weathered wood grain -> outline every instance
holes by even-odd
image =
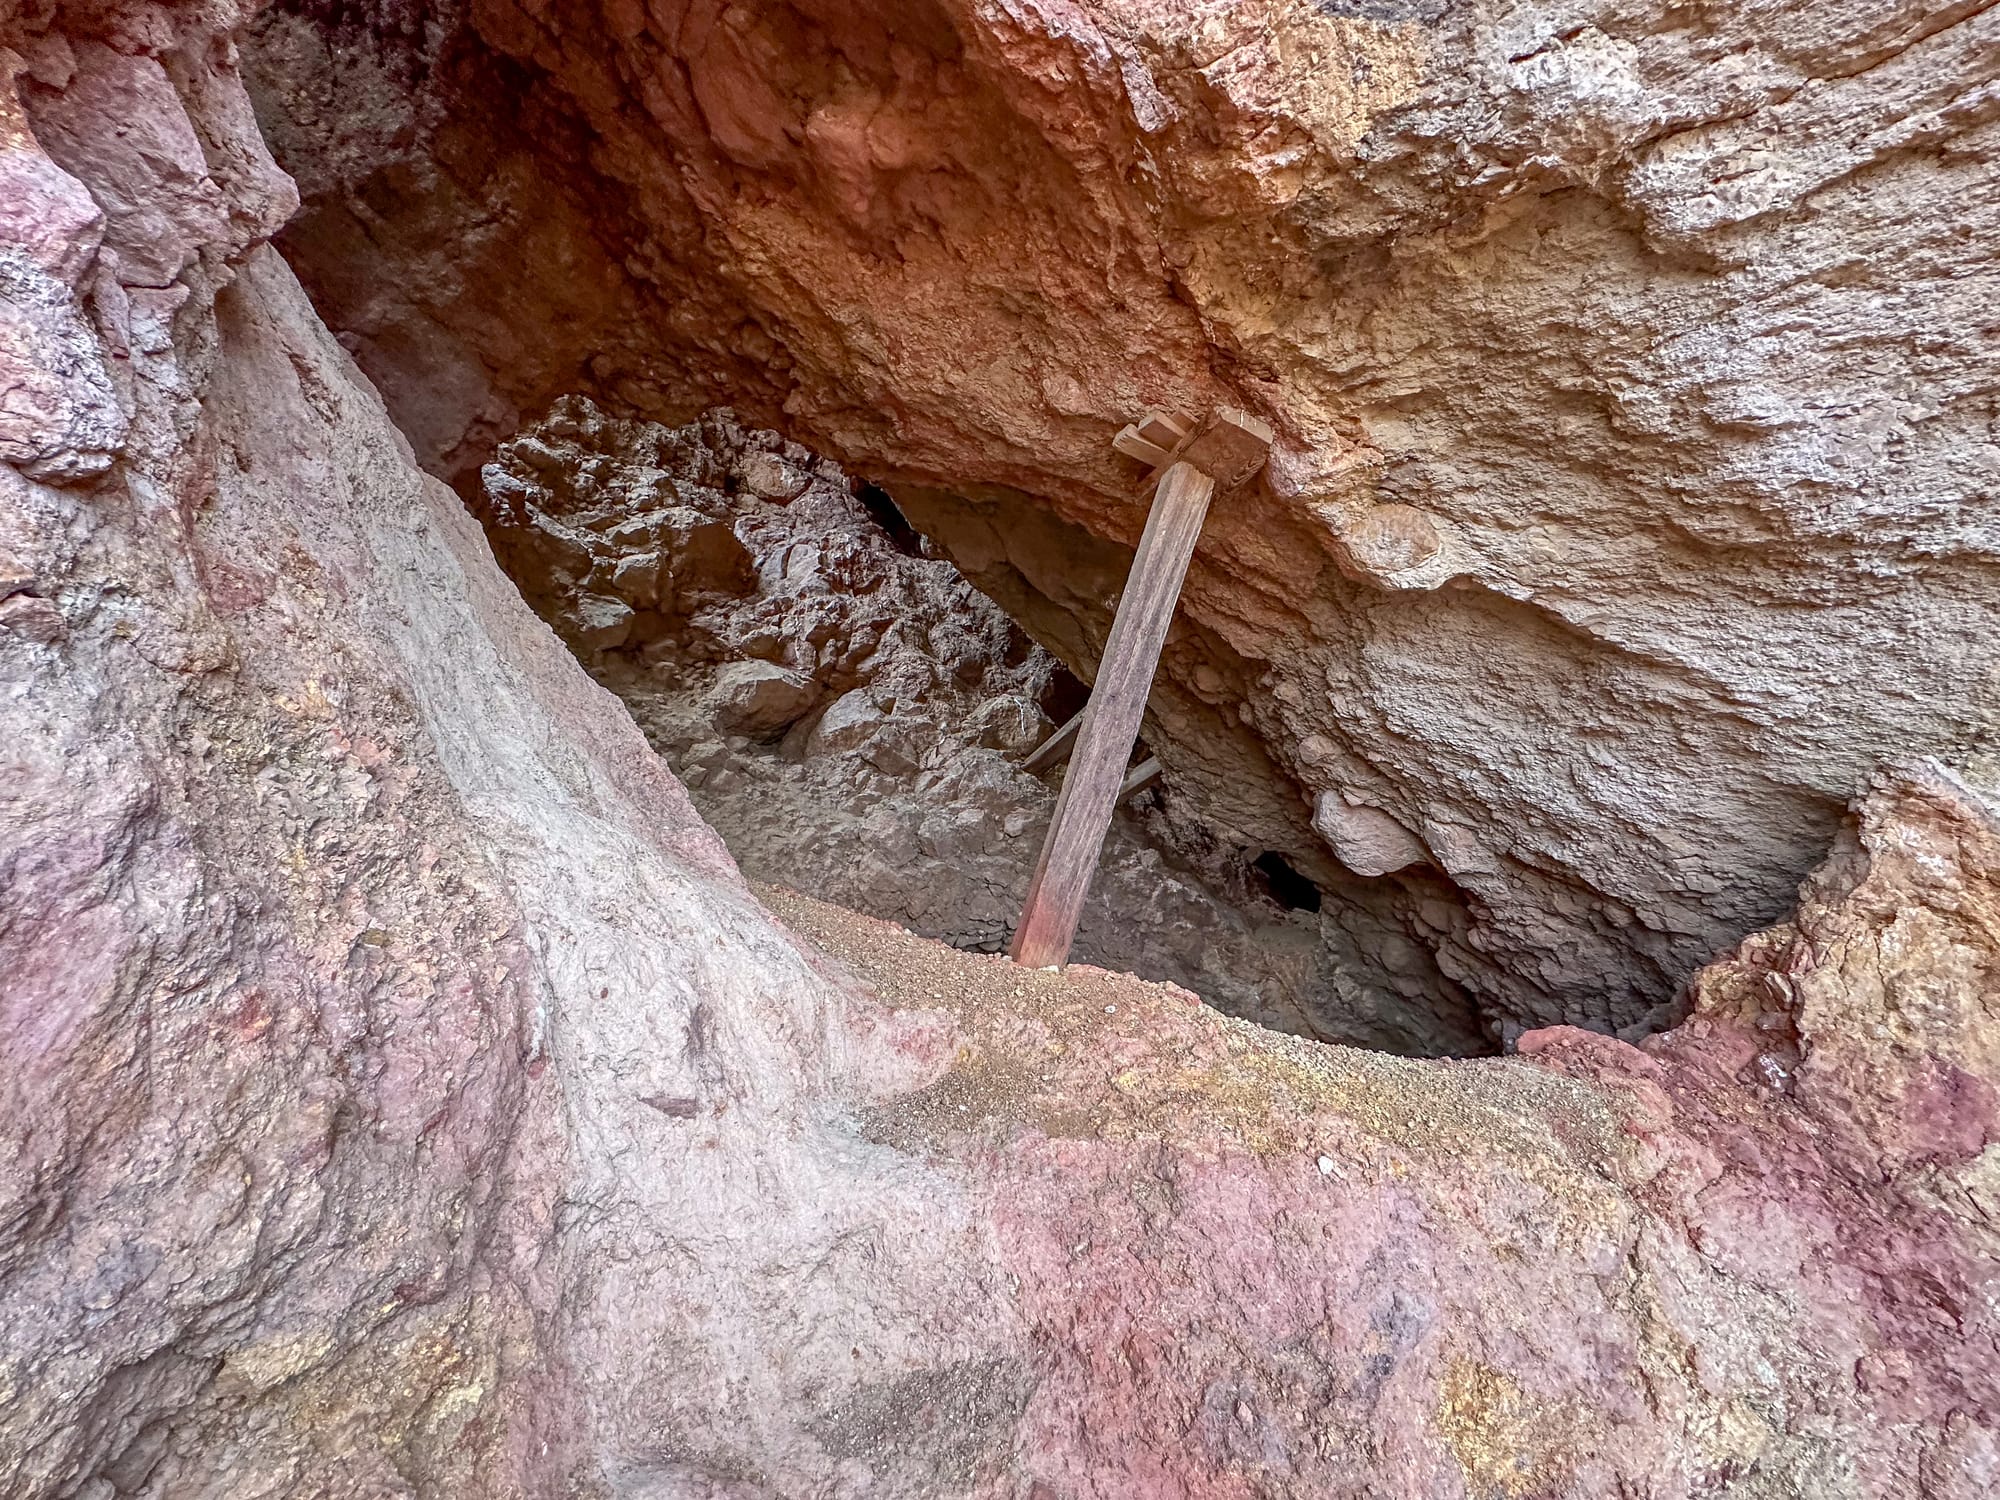
[[[1113,437],[1113,446],[1117,451],[1139,460],[1150,467],[1157,467],[1169,462],[1172,450],[1145,437],[1135,425],[1128,425]]]
[[[1265,464],[1274,431],[1261,419],[1231,407],[1218,407],[1208,424],[1174,453],[1173,463],[1187,462],[1211,476],[1219,492],[1227,493],[1253,477]]]
[[[1191,463],[1176,463],[1160,482],[1077,736],[1077,741],[1013,943],[1013,958],[1026,967],[1048,967],[1066,962],[1083,903],[1123,784],[1161,650],[1216,481]]]

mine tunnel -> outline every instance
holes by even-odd
[[[1028,631],[1039,620],[1055,645],[1084,643],[1071,660],[1093,676],[1110,620],[1104,604],[1079,623],[1050,624],[1052,605],[1022,606],[1032,587],[1018,568],[982,588],[881,489],[772,431],[746,428],[726,409],[679,428],[610,416],[584,397],[563,397],[543,420],[497,446],[472,503],[506,572],[597,679],[620,697],[748,875],[899,923],[973,952],[1007,950],[1067,766],[1052,742],[1090,698],[1082,679]],[[1092,886],[1073,958],[1183,986],[1232,1014],[1297,1035],[1422,1055],[1469,1055],[1496,1049],[1498,1034],[1387,917],[1324,909],[1318,886],[1284,855],[1217,828],[1199,797],[1171,772],[1122,800]],[[1067,570],[1090,541],[1079,533],[1044,561],[1072,591],[1090,576]],[[1129,560],[1103,547],[1097,586],[1113,593]],[[1155,741],[1142,737],[1131,759],[1148,761]]]
[[[984,742],[974,760],[1014,759],[1060,721],[1041,707],[1057,671],[1088,681],[1102,650],[1145,514],[1140,472],[1107,441],[1140,406],[1200,413],[1243,396],[1219,380],[1209,339],[1171,295],[1135,323],[1079,280],[1153,276],[1132,201],[1084,206],[1035,175],[1051,147],[1017,105],[973,85],[949,26],[780,9],[756,21],[731,11],[687,66],[685,113],[661,117],[670,146],[642,173],[635,158],[613,166],[618,129],[572,104],[576,81],[451,5],[414,28],[369,9],[274,5],[251,29],[244,76],[278,163],[300,183],[304,203],[279,240],[330,324],[380,389],[425,463],[495,529],[496,551],[532,602],[631,706],[748,869],[774,875],[823,862],[820,893],[975,949],[1007,942],[1043,823],[1047,784],[967,786],[967,765],[926,735]],[[1645,661],[1455,573],[1451,524],[1383,484],[1372,502],[1311,477],[1342,464],[1373,485],[1377,466],[1325,400],[1266,406],[1283,430],[1274,472],[1208,519],[1147,705],[1145,736],[1161,787],[1121,810],[1078,955],[1186,985],[1234,1014],[1321,1039],[1424,1055],[1502,1050],[1525,1027],[1563,1021],[1636,1039],[1679,1015],[1684,978],[1701,957],[1779,911],[1837,807],[1815,788],[1750,793],[1784,803],[1758,815],[1756,853],[1692,894],[1683,874],[1703,830],[1671,820],[1635,842],[1600,814],[1626,794],[1578,752],[1600,740],[1627,744],[1648,733],[1636,720],[1558,731],[1543,702],[1592,676],[1628,679],[1613,697],[1671,691]],[[811,660],[753,620],[805,585],[759,563],[718,592],[693,561],[672,564],[627,631],[641,558],[695,544],[619,529],[652,504],[639,471],[705,485],[711,522],[786,503],[767,471],[850,488],[823,523],[872,557],[865,586],[825,576],[823,606],[858,600],[875,576],[952,578],[878,659],[822,621]],[[869,98],[875,136],[949,118],[964,127],[917,162],[856,164],[866,193],[829,157],[837,105]],[[881,376],[828,333],[875,296],[908,327],[893,378],[920,396],[892,425],[858,393]],[[840,741],[856,785],[807,797],[779,819],[752,767],[799,769]],[[976,284],[958,271],[960,233],[1011,200],[1067,246],[982,240]],[[538,555],[530,517],[584,504],[591,561]],[[777,707],[691,717],[720,676],[773,704],[790,690],[803,718],[771,726]],[[728,256],[803,255],[812,284],[756,285]],[[775,191],[766,212],[706,221],[707,194]],[[887,685],[890,658],[940,684],[941,703]],[[737,432],[695,465],[664,432]],[[852,721],[865,685],[881,725],[910,744],[869,758],[878,726]],[[1742,809],[1705,809],[1698,821],[1743,836]],[[736,604],[704,612],[670,572]],[[610,438],[634,421],[666,430],[643,438]],[[956,815],[993,847],[965,849]]]
[[[1018,759],[1021,747],[973,713],[1046,696],[1050,672],[1092,678],[1146,513],[1137,470],[1109,438],[1142,408],[1202,415],[1223,401],[1256,405],[1279,429],[1271,471],[1209,516],[1148,701],[1144,737],[1162,766],[1161,791],[1122,813],[1080,952],[1190,987],[1236,1014],[1309,1036],[1426,1055],[1500,1051],[1525,1028],[1563,1022],[1637,1041],[1680,1018],[1688,975],[1713,953],[1777,916],[1829,841],[1874,728],[1843,725],[1827,747],[1792,740],[1792,715],[1745,714],[1775,667],[1746,634],[1619,613],[1620,580],[1635,566],[1671,578],[1706,564],[1673,533],[1633,528],[1600,560],[1601,503],[1563,519],[1509,511],[1524,474],[1511,437],[1473,463],[1462,435],[1511,419],[1420,362],[1393,363],[1346,382],[1219,349],[1186,297],[1223,242],[1192,226],[1166,263],[1165,207],[1128,184],[1093,197],[1070,192],[1058,137],[967,57],[946,12],[920,3],[870,18],[843,6],[718,10],[667,36],[641,25],[633,54],[661,70],[640,124],[593,89],[610,62],[570,41],[558,62],[504,21],[447,3],[412,23],[377,7],[277,3],[249,31],[243,71],[264,134],[304,200],[278,242],[429,468],[494,525],[491,483],[610,485],[639,458],[570,438],[559,462],[533,459],[535,433],[564,402],[678,431],[723,410],[772,465],[836,465],[860,503],[835,523],[897,575],[937,574],[963,617],[896,642],[962,702],[944,712],[885,685],[874,698]],[[744,676],[752,659],[811,678],[805,724],[858,684],[859,641],[818,640],[811,665],[760,625],[667,630],[655,611],[616,644],[591,619],[629,607],[607,591],[624,500],[596,512],[594,581],[560,598],[561,565],[498,543],[531,601],[630,703],[751,869],[795,868],[741,763],[796,765],[810,727],[772,762],[757,735],[663,720],[643,684],[654,665],[699,698],[694,662]],[[821,891],[974,948],[1004,944],[1036,837],[1013,834],[969,877],[935,832],[958,796],[942,748],[934,764],[894,751],[909,800],[802,802],[792,840],[829,862]],[[1430,291],[1434,265],[1419,255],[1389,285],[1342,303],[1335,343]],[[1574,266],[1625,253],[1615,233],[1551,197],[1522,232],[1574,238]],[[971,791],[987,824],[1039,823],[1039,792]],[[1318,891],[1316,909],[1275,894],[1267,856]],[[771,501],[756,480],[725,473],[718,493],[742,507]],[[1594,485],[1550,449],[1536,485]],[[895,350],[842,333],[859,319],[895,331]],[[1364,438],[1357,411],[1399,411]],[[1511,358],[1496,335],[1490,394]]]
[[[1592,0],[44,0],[0,8],[0,1489],[28,1500],[1284,1497],[1452,1500],[1972,1500],[2000,1490],[2000,456],[1993,375],[2000,349],[2000,7],[1932,1],[1639,7]]]

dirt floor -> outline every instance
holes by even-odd
[[[1002,1141],[1024,1125],[1057,1139],[1155,1138],[1165,1142],[1227,1144],[1266,1159],[1300,1156],[1325,1176],[1403,1177],[1417,1158],[1458,1163],[1499,1154],[1563,1199],[1597,1177],[1583,1196],[1595,1198],[1608,1162],[1622,1154],[1621,1133],[1601,1094],[1523,1058],[1416,1060],[1303,1039],[1222,1014],[1182,987],[1075,963],[1062,970],[1024,970],[1004,956],[968,953],[881,921],[771,885],[759,885],[756,894],[782,921],[893,1008],[942,1011],[958,1022],[959,1044],[949,1072],[925,1091],[868,1112],[867,1133],[904,1149],[949,1154],[964,1149],[967,1134]]]

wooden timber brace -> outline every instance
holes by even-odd
[[[1197,434],[1156,413],[1120,431],[1113,446],[1153,467],[1154,496],[1138,551],[1118,605],[1099,671],[1076,733],[1065,778],[1011,948],[1014,961],[1028,967],[1057,967],[1065,962],[1115,808],[1126,788],[1127,770],[1161,652],[1194,548],[1213,496],[1239,488],[1263,467],[1272,437],[1271,429],[1256,418],[1225,406]]]

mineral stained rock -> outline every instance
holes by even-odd
[[[722,399],[889,486],[914,520],[1087,681],[1143,510],[1112,433],[1148,405],[1195,416],[1222,400],[1265,416],[1280,433],[1266,485],[1212,516],[1156,692],[1147,739],[1217,830],[1283,853],[1341,904],[1384,912],[1492,1013],[1641,1034],[1669,1020],[1686,973],[1783,910],[1878,760],[1989,745],[2000,707],[1994,396],[2000,236],[2000,10],[1954,0],[1686,6],[1655,0],[1074,0],[733,3],[491,0],[464,9],[278,0],[250,48],[261,115],[308,202],[285,246],[434,469],[467,477],[490,441],[568,390],[676,422]],[[1430,851],[1422,867],[1356,875],[1312,831],[1325,793],[1381,811]]]
[[[1796,913],[1696,978],[1693,1019],[1643,1049],[1574,1028],[1528,1032],[1517,1057],[1437,1064],[1327,1048],[1221,1019],[1177,991],[1088,970],[1037,976],[797,900],[762,906],[625,713],[524,605],[456,495],[420,471],[375,394],[268,244],[291,196],[260,150],[235,75],[227,5],[6,11],[0,41],[21,112],[0,136],[0,181],[25,184],[38,298],[9,297],[0,390],[15,392],[0,483],[0,1489],[25,1500],[279,1496],[1238,1495],[1982,1497],[1998,1482],[2000,837],[1991,764],[1908,763],[1881,775]]]
[[[1022,756],[1055,727],[1040,709],[1057,665],[948,563],[896,538],[871,514],[838,467],[717,411],[682,429],[610,418],[585,399],[570,397],[500,450],[484,470],[478,509],[502,566],[601,683],[620,696],[750,878],[773,881],[964,947],[998,953],[1008,944],[1054,807],[1054,787],[1020,769]],[[1350,905],[1288,913],[1252,880],[1258,850],[1217,846],[1176,810],[1173,789],[1115,821],[1079,934],[1078,959],[1185,986],[1234,1015],[1315,1038],[1423,1055],[1492,1052],[1499,1036],[1392,921]]]

